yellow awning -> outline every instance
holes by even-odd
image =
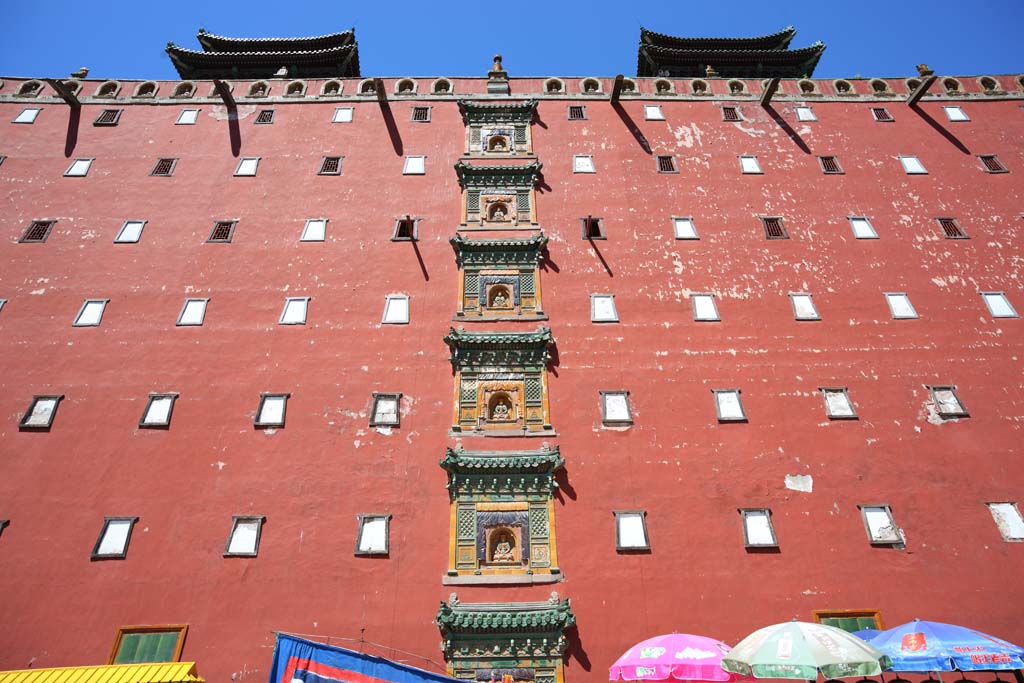
[[[197,673],[195,662],[174,662],[166,663],[114,665],[70,667],[5,671],[0,671],[0,683],[206,683]]]

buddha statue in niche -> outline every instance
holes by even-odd
[[[488,301],[488,308],[493,309],[508,309],[512,308],[513,304],[512,300],[509,294],[508,288],[503,286],[498,286],[491,289]]]
[[[490,138],[488,146],[488,151],[496,153],[504,153],[508,151],[508,143],[506,138],[501,135],[495,135]]]
[[[503,393],[498,393],[491,399],[488,420],[494,422],[509,422],[514,420],[512,405],[507,395]]]
[[[515,550],[516,546],[516,539],[512,531],[507,528],[502,528],[494,531],[491,537],[491,551],[487,562],[497,564],[511,564],[517,561]]]

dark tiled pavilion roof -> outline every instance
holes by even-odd
[[[211,78],[271,78],[283,67],[287,67],[288,77],[296,78],[360,77],[358,47],[353,30],[324,36],[303,38],[228,38],[207,33],[202,28],[196,36],[204,50],[200,51],[186,49],[169,43],[166,50],[180,76],[188,79]]]
[[[808,47],[789,50],[788,46],[796,32],[791,26],[774,34],[750,38],[698,38],[676,37],[652,32],[642,28],[638,54],[637,76],[644,77],[666,75],[673,77],[697,78],[706,76],[706,70],[709,65],[722,77],[746,78],[765,77],[796,77],[811,76],[825,48],[824,43],[818,42]]]

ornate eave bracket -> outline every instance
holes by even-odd
[[[556,472],[564,467],[564,462],[557,445],[552,450],[545,442],[539,450],[493,451],[470,451],[448,448],[445,456],[438,464],[448,472],[448,490],[453,500],[460,495],[485,495],[489,494],[510,495],[525,495],[531,497],[550,498],[558,484],[554,479]]]
[[[548,238],[540,233],[527,238],[517,239],[488,239],[472,240],[464,238],[460,233],[449,239],[455,253],[457,265],[461,268],[467,264],[482,265],[537,265],[543,260],[542,252],[548,242]]]
[[[566,631],[575,626],[576,620],[568,598],[559,601],[558,593],[552,593],[549,601],[521,603],[486,603],[464,604],[459,601],[457,595],[452,593],[448,602],[442,602],[436,620],[443,639],[442,646],[446,660],[474,654],[472,650],[485,644],[502,652],[536,656],[563,657],[567,644]]]
[[[536,100],[531,99],[520,103],[481,103],[464,100],[459,100],[458,105],[465,125],[500,123],[520,123],[531,124],[535,114],[537,104]]]
[[[535,370],[545,370],[551,357],[548,349],[554,342],[550,328],[541,325],[534,332],[524,333],[503,332],[489,333],[473,333],[460,329],[450,328],[450,332],[443,339],[451,351],[450,361],[456,371],[460,371],[480,367],[518,367]]]
[[[460,186],[464,189],[483,189],[496,187],[522,189],[527,190],[535,187],[542,164],[535,161],[529,164],[521,165],[474,165],[459,161],[454,166]]]

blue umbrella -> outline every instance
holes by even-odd
[[[866,641],[870,641],[880,633],[882,632],[871,627],[852,632],[852,635],[856,636]]]
[[[892,671],[903,672],[1009,670],[1024,668],[1024,649],[1010,643],[970,628],[937,622],[915,620],[881,632],[870,639],[871,645],[889,656],[893,662]]]

